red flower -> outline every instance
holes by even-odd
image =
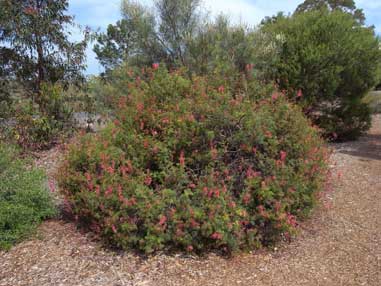
[[[293,227],[296,227],[297,225],[296,217],[294,215],[287,213],[287,224]]]
[[[243,197],[243,201],[245,205],[248,205],[250,201],[251,197],[252,196],[248,193],[246,193]]]
[[[214,147],[212,147],[211,152],[211,156],[213,160],[216,160],[218,155],[218,152],[216,148]]]
[[[194,251],[193,250],[193,246],[192,245],[188,245],[187,247],[187,251],[190,252]]]
[[[223,85],[222,85],[218,87],[218,92],[220,93],[224,93],[225,89]]]
[[[279,96],[277,92],[274,92],[272,95],[272,100],[274,100],[274,101],[278,99],[278,95]]]
[[[159,225],[164,225],[166,223],[167,219],[168,218],[164,215],[163,214],[160,218],[159,223]]]
[[[285,162],[287,155],[288,154],[284,151],[280,151],[280,160],[283,162]]]
[[[152,181],[152,177],[149,175],[145,178],[144,182],[147,186],[151,185]]]
[[[297,92],[297,97],[299,98],[303,96],[303,93],[301,89],[300,88]]]
[[[171,123],[170,122],[169,118],[163,118],[162,121],[162,123],[169,124],[167,123]]]
[[[54,193],[55,191],[55,185],[53,181],[49,180],[49,186],[50,192]]]
[[[249,71],[250,71],[254,68],[254,64],[247,64],[246,66],[246,70]]]
[[[185,160],[184,151],[182,150],[180,154],[179,162],[181,167],[184,167],[185,165]]]
[[[108,196],[112,194],[113,192],[113,191],[112,187],[108,187],[105,193],[106,196]]]
[[[37,11],[34,7],[28,7],[24,9],[24,13],[28,15],[34,15],[38,12]]]
[[[222,234],[221,234],[218,232],[214,232],[211,236],[211,238],[217,240],[221,240],[222,238]]]
[[[117,233],[117,229],[114,224],[113,226],[112,224],[112,231],[115,233]]]
[[[159,63],[153,63],[152,66],[153,70],[157,70],[159,67]]]

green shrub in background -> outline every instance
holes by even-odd
[[[0,249],[8,249],[14,244],[26,238],[36,227],[42,220],[51,217],[56,213],[49,193],[45,185],[45,177],[42,171],[31,168],[25,166],[25,163],[17,158],[18,152],[10,147],[6,147],[4,144],[0,143]]]
[[[368,105],[370,109],[373,114],[381,114],[381,91],[379,90],[375,91],[373,91],[364,97],[363,102]]]
[[[299,100],[308,116],[322,128],[326,137],[339,140],[348,139],[354,139],[369,128],[370,119],[368,108],[361,100],[376,84],[379,78],[380,56],[379,41],[375,36],[373,28],[364,27],[350,14],[337,10],[330,11],[326,9],[322,9],[298,14],[288,17],[280,16],[275,21],[264,23],[262,30],[283,40],[281,54],[278,61],[269,64],[268,77],[276,81],[281,89],[286,90],[291,98],[302,96]]]
[[[70,133],[74,127],[72,117],[72,109],[66,101],[65,93],[61,86],[57,84],[53,85],[45,83],[41,85],[41,90],[35,97],[33,101],[28,99],[23,98],[14,106],[15,112],[14,118],[16,122],[13,131],[16,141],[23,149],[40,149],[49,147],[62,135]]]
[[[170,72],[156,65],[139,76],[124,70],[125,84],[119,83],[118,107],[115,121],[99,134],[87,134],[72,145],[59,173],[59,184],[74,214],[111,245],[141,250],[147,253],[162,249],[177,248],[192,251],[251,249],[274,242],[283,234],[293,233],[298,219],[308,214],[315,201],[315,195],[321,188],[326,168],[326,149],[316,130],[311,127],[299,108],[289,103],[280,92],[256,98],[252,90],[236,92],[234,88],[221,84],[224,79],[195,77],[191,80],[180,71]]]

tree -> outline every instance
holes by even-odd
[[[68,4],[68,0],[1,0],[0,5],[0,45],[1,60],[0,64],[2,73],[7,75],[12,78],[16,78],[27,86],[35,91],[39,91],[43,82],[70,81],[81,79],[84,67],[84,62],[86,43],[86,37],[82,42],[74,43],[69,40],[69,34],[67,27],[73,25],[73,17],[67,14]]]
[[[325,8],[331,10],[331,11],[336,10],[340,10],[344,12],[348,13],[354,16],[354,17],[359,23],[364,24],[365,20],[365,16],[362,9],[358,9],[355,4],[354,0],[306,0],[296,8],[295,13],[300,13],[313,10]]]
[[[375,36],[373,28],[363,26],[350,15],[339,10],[330,11],[324,8],[294,15],[263,26],[263,31],[271,34],[273,38],[281,37],[283,41],[279,59],[273,63],[269,65],[268,77],[276,81],[281,90],[286,90],[291,98],[297,99],[304,107],[306,114],[325,131],[326,136],[341,139],[351,139],[358,136],[370,126],[370,116],[366,106],[361,103],[362,97],[375,86],[379,78],[380,64],[380,58],[379,39]]]
[[[200,15],[198,9],[200,4],[200,0],[155,0],[155,11],[135,2],[128,0],[122,1],[122,19],[114,25],[109,25],[106,33],[100,33],[97,38],[97,43],[94,48],[97,57],[100,62],[107,71],[116,67],[126,61],[138,66],[143,66],[162,61],[166,63],[170,66],[182,65],[186,64],[186,48],[190,39],[197,27]]]

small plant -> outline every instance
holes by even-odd
[[[89,134],[80,138],[77,143],[71,146],[68,155],[59,172],[59,184],[73,213],[92,230],[109,243],[118,247],[138,249],[148,253],[167,248],[179,248],[188,251],[206,251],[210,249],[221,249],[227,251],[256,248],[276,241],[281,234],[292,235],[299,219],[308,214],[315,201],[315,196],[321,187],[325,172],[326,149],[316,130],[311,127],[299,108],[288,102],[283,94],[277,92],[255,100],[255,96],[243,93],[234,93],[235,88],[220,84],[224,80],[217,77],[213,80],[197,77],[190,80],[180,71],[169,72],[164,68],[155,67],[138,76],[128,79],[125,86],[120,85],[118,107],[115,121],[99,134]]]
[[[39,170],[28,167],[26,167],[25,162],[18,159],[18,152],[10,147],[6,147],[0,142],[0,249],[8,249],[14,244],[26,238],[36,227],[42,220],[51,217],[56,213],[49,193],[45,186],[45,175]]]

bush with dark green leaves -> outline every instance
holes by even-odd
[[[282,40],[281,54],[277,61],[269,64],[268,77],[276,81],[280,89],[288,91],[289,97],[294,98],[300,97],[298,100],[303,107],[306,114],[317,124],[322,128],[326,137],[339,140],[354,139],[370,127],[370,117],[368,107],[360,100],[378,83],[380,67],[380,43],[374,32],[373,28],[363,26],[351,15],[336,9],[332,11],[322,9],[297,14],[288,17],[280,16],[274,21],[265,23],[262,28],[265,33],[271,34],[275,38]]]
[[[308,214],[315,202],[325,177],[327,151],[317,132],[310,124],[298,107],[288,102],[283,94],[275,92],[256,97],[256,91],[249,88],[238,92],[217,75],[209,78],[195,77],[191,80],[180,71],[171,71],[156,65],[138,77],[125,69],[119,74],[125,77],[113,91],[119,89],[115,121],[99,134],[87,134],[70,146],[68,154],[59,172],[59,185],[74,215],[109,244],[119,247],[136,249],[149,253],[163,249],[180,249],[200,252],[216,249],[231,251],[256,248],[274,242],[283,235],[289,235],[294,232],[300,218]]]
[[[73,131],[74,125],[72,117],[72,109],[65,98],[66,94],[62,87],[57,84],[53,85],[45,83],[41,85],[41,91],[35,95],[34,101],[26,99],[22,99],[14,106],[15,112],[14,118],[16,122],[12,129],[14,137],[19,145],[25,149],[41,149],[51,147],[59,138]]]
[[[49,192],[46,187],[45,177],[42,171],[26,166],[26,162],[18,159],[19,154],[16,150],[1,143],[0,144],[0,249],[8,249],[14,244],[28,237],[35,229],[42,220],[51,217],[55,214],[55,209]]]

